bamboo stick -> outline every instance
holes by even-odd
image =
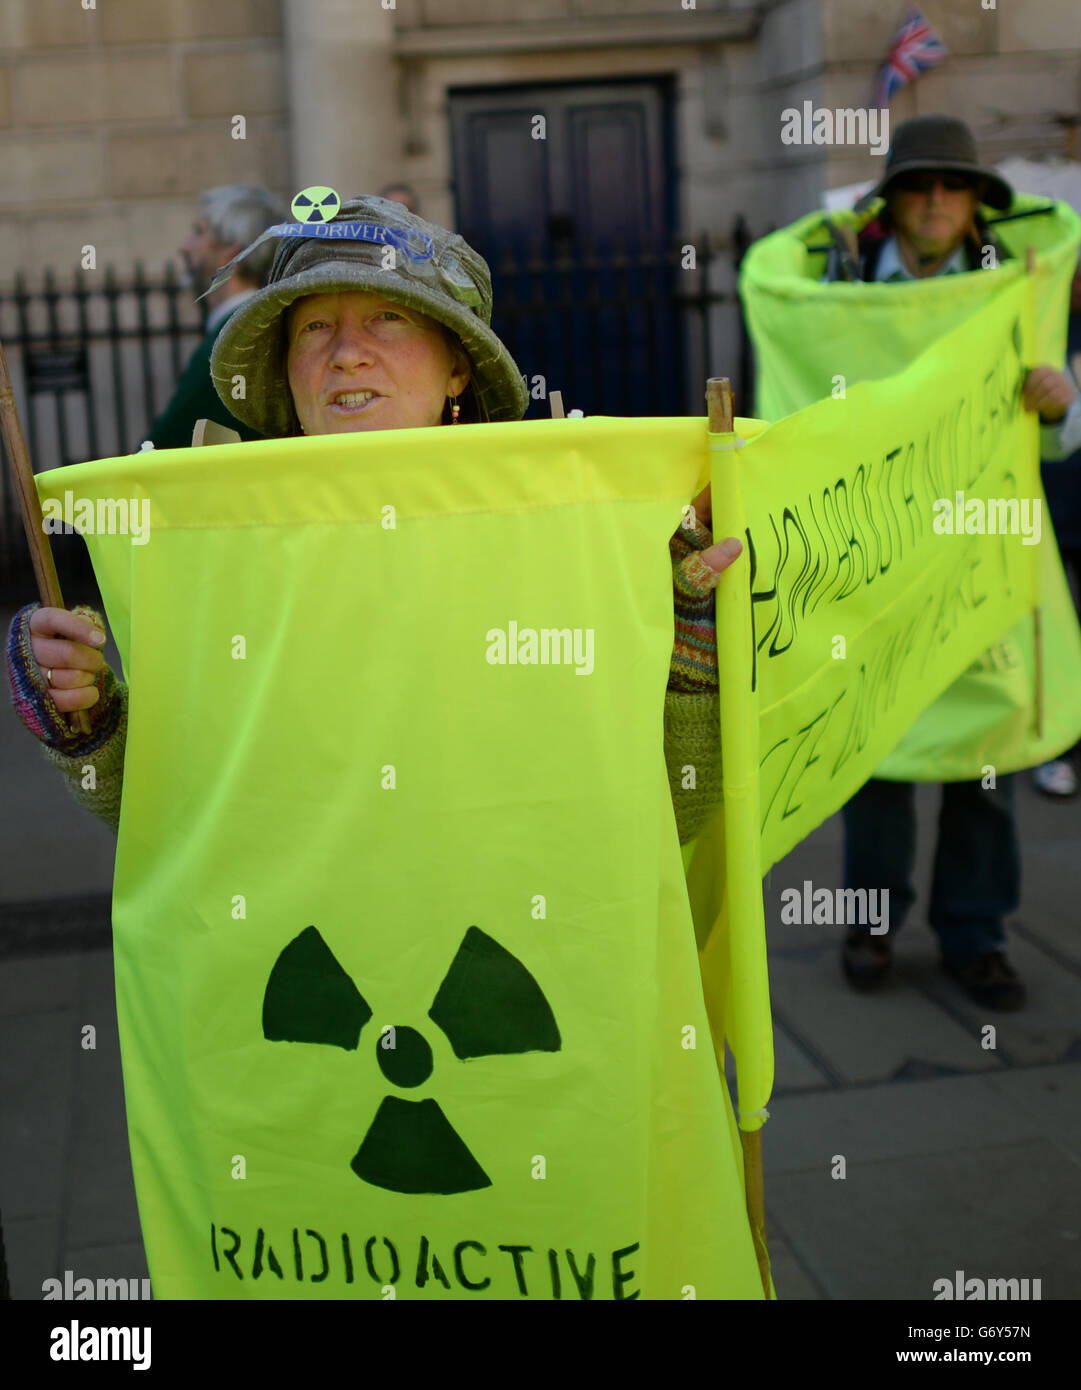
[[[65,608],[51,546],[44,530],[41,507],[34,479],[34,473],[19,418],[12,385],[2,345],[0,343],[0,425],[13,475],[16,495],[32,560],[41,604],[46,607]],[[86,709],[69,712],[70,728],[81,733],[90,733],[90,724]]]

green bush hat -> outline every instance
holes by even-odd
[[[286,372],[286,309],[296,300],[307,295],[356,291],[376,293],[437,320],[457,334],[470,361],[470,382],[483,420],[521,420],[530,400],[525,382],[508,350],[490,327],[492,292],[488,263],[459,235],[410,213],[402,204],[372,195],[346,200],[332,219],[318,224],[282,223],[268,229],[215,276],[211,289],[228,280],[234,265],[270,236],[281,237],[266,285],[247,300],[227,320],[214,344],[210,365],[212,380],[222,401],[233,414],[267,438],[300,434]],[[232,388],[236,377],[244,378],[244,397],[235,399]]]
[[[962,173],[985,181],[984,201],[987,206],[1003,211],[1009,209],[1013,194],[1011,187],[996,171],[980,164],[975,139],[967,124],[956,118],[940,115],[926,115],[908,119],[896,128],[883,174],[874,187],[856,201],[855,210],[862,211],[877,198],[885,197],[891,183],[901,174],[917,171],[948,171]]]

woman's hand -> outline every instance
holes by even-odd
[[[97,624],[93,611],[80,606],[72,611],[42,606],[33,613],[29,622],[31,650],[56,709],[64,713],[89,708],[99,701],[98,676],[106,664],[101,648],[106,640],[106,633]]]
[[[1023,405],[1026,410],[1037,412],[1044,423],[1056,423],[1064,417],[1075,397],[1076,391],[1071,377],[1065,372],[1060,372],[1047,365],[1040,365],[1033,368],[1027,373],[1023,387]]]
[[[718,689],[714,591],[721,574],[742,552],[742,543],[733,536],[715,544],[708,527],[712,520],[709,486],[695,498],[688,513],[670,541],[670,553],[673,565],[675,637],[668,689],[685,693],[707,693]]]
[[[742,543],[734,537],[730,537],[698,553],[703,561],[719,575],[742,554]],[[686,519],[689,530],[694,531],[696,522],[700,522],[704,533],[712,524],[712,516],[710,486],[709,485],[692,501],[690,514]]]

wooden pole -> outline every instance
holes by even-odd
[[[729,433],[733,432],[734,416],[734,404],[730,381],[728,377],[708,378],[706,386],[706,396],[709,419],[709,433]]]
[[[562,393],[558,390],[549,391],[549,397],[551,412],[551,418],[566,418],[562,401]]]
[[[771,1299],[770,1286],[770,1267],[766,1231],[761,1130],[749,1131],[740,1129],[743,1154],[747,1212],[764,1293],[767,1300]]]
[[[1033,611],[1034,664],[1035,696],[1035,734],[1037,739],[1042,738],[1044,721],[1044,673],[1042,619],[1042,606],[1037,604]],[[1027,245],[1025,255],[1026,274],[1032,275],[1036,268],[1036,253],[1032,245]]]
[[[31,464],[19,418],[12,385],[3,349],[0,343],[0,425],[11,467],[28,545],[30,549],[40,600],[43,606],[63,608],[64,604],[51,547],[44,530],[42,513]],[[69,713],[70,727],[77,732],[90,733],[90,723],[85,709]]]
[[[746,1208],[762,1285],[766,1298],[770,1299],[770,1272],[766,1230],[761,1128],[753,1131],[740,1130],[744,1168]],[[734,431],[734,401],[730,379],[725,377],[707,379],[706,397],[709,422],[708,426],[710,434],[728,434]],[[714,539],[716,539],[716,519],[713,520]]]

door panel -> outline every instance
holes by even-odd
[[[493,325],[530,381],[538,375],[564,394],[564,406],[595,414],[666,414],[680,411],[681,373],[674,272],[667,259],[673,231],[670,84],[664,79],[454,91],[449,96],[458,230],[490,261],[494,295]],[[544,400],[530,403],[529,417],[549,415],[550,405]],[[535,117],[544,116],[544,139],[533,139]]]

